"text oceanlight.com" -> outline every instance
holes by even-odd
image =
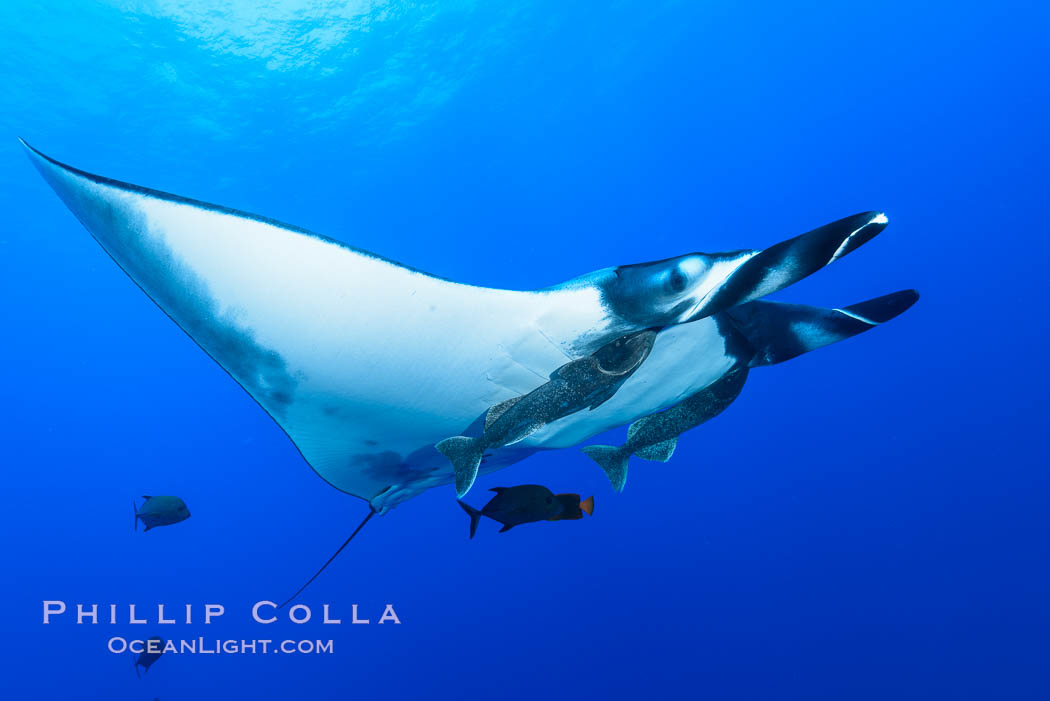
[[[143,640],[137,639],[128,640],[122,637],[117,636],[109,639],[107,646],[110,653],[119,654],[129,652],[137,654],[145,653],[154,654],[262,654],[273,653],[296,654],[332,654],[334,650],[333,640],[283,640],[277,641],[269,639],[238,640],[234,639],[207,639],[203,638],[161,641],[156,639]]]

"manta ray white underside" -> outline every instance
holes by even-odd
[[[480,288],[440,279],[308,231],[252,215],[100,177],[69,167],[27,147],[31,160],[58,195],[118,265],[261,405],[289,436],[311,467],[332,486],[368,501],[380,513],[428,488],[453,482],[452,465],[432,447],[444,438],[475,430],[488,407],[537,388],[557,368],[620,335],[647,326],[643,321],[628,321],[611,307],[602,287],[586,278],[536,292]],[[492,454],[482,465],[481,473],[504,467],[538,449],[564,448],[673,404],[718,379],[740,361],[727,346],[730,341],[716,315],[664,327],[649,358],[612,399],[593,411],[581,411],[549,425],[520,443]],[[731,257],[733,268],[757,253],[745,250]],[[848,236],[822,266],[847,251]]]

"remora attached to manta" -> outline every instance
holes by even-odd
[[[646,361],[601,406],[562,417],[483,460],[481,474],[505,467],[538,450],[574,446],[595,435],[671,407],[711,385],[738,367],[771,364],[866,330],[906,310],[918,296],[909,291],[838,310],[754,301],[793,283],[848,254],[885,229],[887,217],[873,212],[851,216],[762,250],[690,254],[661,261],[603,269],[535,292],[482,288],[441,279],[308,231],[250,214],[101,177],[65,165],[26,145],[30,160],[83,225],[138,286],[241,385],[284,430],[313,469],[332,486],[368,501],[378,514],[432,487],[453,482],[453,467],[433,446],[451,436],[480,436],[488,408],[537,389],[558,368],[590,354],[616,338],[648,329],[660,330]]]

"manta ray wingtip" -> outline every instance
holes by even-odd
[[[20,137],[16,137],[21,145],[28,151],[36,156],[45,157],[44,154],[27,142],[24,138]]]
[[[53,164],[68,169],[68,166],[59,163],[30,144],[24,138],[17,137],[19,142],[25,150],[27,156],[33,165],[43,173],[43,167],[47,164]]]

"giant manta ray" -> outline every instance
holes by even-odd
[[[853,251],[885,229],[887,217],[875,212],[851,216],[762,250],[690,254],[659,261],[598,270],[553,287],[530,291],[481,288],[439,278],[315,233],[266,218],[90,174],[57,161],[26,145],[31,161],[62,200],[110,256],[152,300],[239,383],[288,435],[312,469],[333,487],[368,501],[373,513],[382,513],[427,489],[454,482],[453,466],[433,446],[449,436],[480,434],[488,408],[536,389],[564,364],[589,355],[616,338],[646,329],[660,330],[648,358],[608,401],[549,423],[523,440],[485,455],[481,474],[508,466],[538,450],[564,448],[680,403],[737,369],[772,364],[873,328],[906,310],[918,297],[913,291],[903,291],[841,309],[826,309],[761,300]]]

